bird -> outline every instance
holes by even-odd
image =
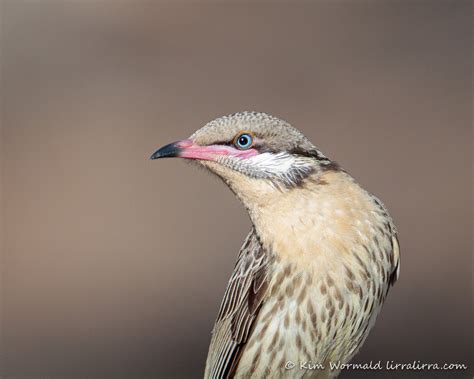
[[[364,189],[336,162],[326,156],[298,130],[282,119],[261,112],[245,111],[217,118],[206,124],[187,139],[168,144],[153,153],[151,159],[179,157],[194,161],[222,179],[247,210],[252,226],[240,250],[214,324],[204,374],[204,378],[334,378],[361,348],[374,324],[391,287],[398,280],[400,269],[400,252],[396,227],[384,204],[376,197]]]

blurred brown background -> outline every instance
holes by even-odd
[[[470,1],[351,1],[231,3],[203,2],[71,2],[1,1],[2,193],[2,356],[1,377],[197,378],[202,375],[212,325],[239,248],[251,225],[245,212],[229,190],[208,175],[177,160],[150,162],[147,157],[160,145],[188,136],[212,118],[241,110],[261,110],[287,119],[385,202],[398,225],[402,249],[401,279],[393,290],[372,333],[355,361],[436,362],[460,362],[470,365],[468,372],[344,372],[342,378],[388,377],[472,377],[472,289],[471,284],[472,186],[471,85],[472,13]]]

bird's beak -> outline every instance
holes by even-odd
[[[178,141],[166,145],[160,148],[151,155],[150,159],[152,160],[160,158],[175,157],[180,157],[180,155],[182,151],[185,146],[184,141]]]
[[[201,146],[194,143],[194,141],[188,139],[175,142],[164,146],[157,150],[150,158],[152,160],[160,158],[173,157],[178,157],[182,158],[214,161],[219,156],[231,156],[244,157],[251,156],[256,154],[256,150],[252,149],[241,151],[226,145],[213,145]]]

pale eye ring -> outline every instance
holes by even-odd
[[[253,137],[251,134],[247,133],[243,133],[235,137],[234,144],[238,149],[239,149],[243,150],[248,149],[253,145]]]

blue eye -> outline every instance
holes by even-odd
[[[253,143],[253,137],[249,134],[247,132],[236,137],[234,144],[238,149],[247,149],[251,147]]]

